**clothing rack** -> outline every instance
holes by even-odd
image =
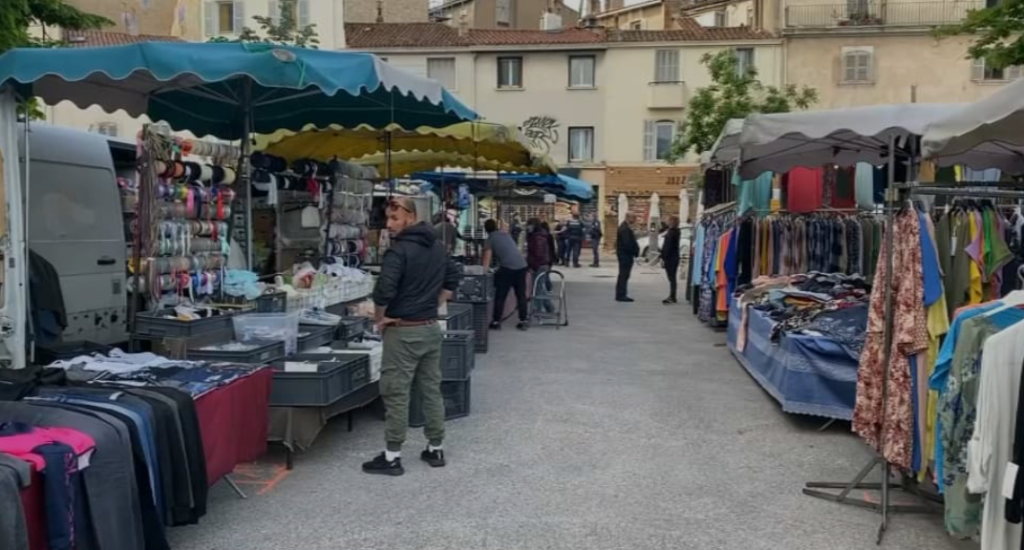
[[[927,501],[936,501],[938,497],[921,491],[914,479],[905,475],[901,483],[892,483],[892,465],[881,452],[867,463],[850,482],[817,481],[807,482],[803,490],[805,495],[838,503],[878,511],[881,515],[881,521],[876,538],[876,544],[880,545],[887,530],[890,513],[931,513],[936,510]],[[886,191],[885,225],[886,229],[884,238],[886,270],[884,300],[882,414],[875,441],[884,442],[887,427],[886,413],[889,402],[893,339],[894,335],[893,272],[895,238],[894,234],[895,218],[900,191],[895,182],[896,154],[889,154],[888,187]],[[919,505],[893,504],[890,495],[891,489],[901,489],[926,501]],[[851,498],[853,489],[880,491],[880,499],[876,501],[864,495],[860,498]],[[876,468],[881,467],[881,483],[867,483],[863,480]],[[890,136],[888,151],[897,152],[896,136]],[[912,140],[908,158],[915,158]],[[841,489],[839,493],[824,491],[820,489]],[[913,163],[908,169],[913,170]]]

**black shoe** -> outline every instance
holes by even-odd
[[[446,463],[443,450],[439,449],[431,452],[428,448],[421,452],[421,460],[428,463],[431,467],[436,468],[444,467]]]
[[[580,268],[583,267],[579,264],[576,264],[572,267],[576,268]]]
[[[489,328],[492,330],[500,330],[501,328],[501,323],[496,321],[494,321],[490,323]]]
[[[666,305],[673,305],[678,303],[676,299],[670,298],[663,300],[663,304]]]
[[[597,268],[601,267],[597,264],[590,264],[589,268],[590,267],[593,268]]]
[[[402,466],[400,457],[391,461],[387,461],[385,453],[381,453],[371,461],[363,463],[362,468],[365,473],[371,474],[395,476],[400,476],[404,474],[404,469]]]
[[[624,297],[622,298],[616,298],[617,303],[618,302],[623,302],[630,303],[635,302],[635,300],[629,297]]]
[[[527,331],[529,327],[528,323],[525,321],[520,321],[516,326],[517,329],[521,331]]]

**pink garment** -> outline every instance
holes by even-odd
[[[975,218],[978,229],[976,237],[965,249],[968,256],[976,263],[981,274],[982,282],[988,282],[988,276],[984,262],[983,241],[985,232],[984,223],[982,216],[978,211],[972,214]]]
[[[52,443],[62,443],[72,448],[77,457],[95,449],[95,442],[91,437],[74,429],[54,427],[55,428],[34,428],[28,433],[6,436],[0,436],[0,452],[5,453],[30,463],[40,472],[45,471],[45,463],[44,458],[32,452],[37,447]]]
[[[823,196],[823,177],[824,173],[822,168],[795,168],[787,174],[786,202],[786,209],[792,213],[803,213],[816,211],[822,206]]]

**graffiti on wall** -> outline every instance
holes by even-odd
[[[556,119],[548,116],[532,116],[522,123],[520,129],[528,143],[535,153],[546,155],[550,154],[552,146],[558,143],[560,138],[559,129],[560,125]]]

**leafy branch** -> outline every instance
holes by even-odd
[[[211,38],[208,42],[219,42],[262,43],[293,46],[303,48],[318,49],[320,42],[315,23],[299,28],[295,15],[297,11],[297,0],[281,0],[280,5],[280,12],[276,22],[274,17],[254,15],[252,19],[257,23],[258,31],[247,26],[242,29],[236,38],[218,37]]]
[[[965,19],[957,24],[943,26],[936,29],[936,36],[943,37],[972,34],[975,38],[968,50],[968,56],[973,59],[984,59],[986,66],[998,69],[1016,65],[1024,65],[1024,0],[1006,0],[993,7],[968,11]]]

